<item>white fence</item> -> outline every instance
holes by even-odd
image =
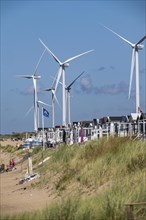
[[[139,121],[136,123],[109,123],[101,125],[98,125],[98,127],[94,126],[88,127],[89,128],[85,127],[82,128],[80,126],[75,127],[71,129],[69,128],[64,128],[58,129],[60,128],[54,129],[49,129],[51,130],[45,132],[45,138],[47,142],[53,145],[64,142],[71,144],[76,143],[81,143],[90,140],[98,139],[102,137],[116,136],[123,137],[129,136],[130,137],[141,138],[146,139],[146,120],[143,121]],[[82,129],[82,133],[81,135],[81,130]]]

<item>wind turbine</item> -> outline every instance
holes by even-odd
[[[116,35],[127,43],[132,47],[132,53],[131,70],[130,76],[129,93],[129,98],[130,98],[132,82],[133,75],[134,69],[135,66],[136,76],[136,113],[139,113],[140,109],[140,97],[139,80],[139,63],[138,54],[139,50],[143,49],[144,47],[144,45],[140,44],[146,39],[146,35],[140,39],[137,43],[134,44],[129,41],[115,32],[109,28],[105,26],[104,27]]]
[[[70,125],[71,124],[70,113],[70,91],[72,86],[76,81],[80,76],[81,78],[81,75],[85,72],[83,71],[80,75],[73,80],[66,88],[67,93],[68,107],[68,124]]]
[[[54,129],[55,125],[55,99],[57,103],[59,106],[60,106],[56,96],[55,94],[55,90],[52,86],[52,88],[45,89],[44,91],[48,91],[52,93],[52,126]]]
[[[55,94],[58,86],[58,84],[61,76],[62,74],[62,125],[66,126],[66,105],[65,88],[65,68],[68,67],[69,67],[69,62],[81,56],[93,51],[94,50],[90,50],[81,54],[75,56],[66,60],[67,61],[62,62],[57,58],[49,48],[45,45],[41,39],[39,39],[41,43],[51,55],[54,59],[60,66],[59,68],[57,77],[55,86],[54,90],[55,88]]]
[[[33,75],[19,75],[15,77],[22,78],[31,79],[33,80],[34,94],[34,131],[37,132],[38,130],[38,110],[37,95],[37,83],[36,81],[42,77],[38,75],[36,75],[37,70],[39,65],[46,50],[46,48],[41,55],[37,64]]]

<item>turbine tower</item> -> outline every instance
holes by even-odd
[[[42,77],[38,75],[36,75],[37,70],[39,65],[46,50],[46,48],[41,55],[37,64],[33,75],[19,75],[15,77],[22,78],[31,79],[33,80],[34,94],[34,130],[37,134],[38,128],[38,104],[37,100],[38,102],[37,97],[37,83],[36,81]]]
[[[48,91],[52,93],[52,126],[54,129],[55,125],[55,99],[57,103],[59,106],[60,106],[55,94],[55,90],[52,86],[52,88],[45,89],[44,91]]]
[[[81,78],[81,75],[85,72],[83,71],[80,75],[73,80],[66,88],[67,94],[68,108],[68,124],[70,125],[71,124],[70,113],[70,91],[72,86],[76,81],[80,76]]]
[[[140,109],[140,97],[139,80],[139,61],[138,54],[139,50],[143,49],[144,47],[144,45],[140,44],[146,39],[146,35],[140,39],[137,43],[134,44],[127,40],[123,37],[118,34],[109,28],[105,26],[104,27],[116,35],[127,43],[132,47],[132,53],[131,70],[130,76],[129,93],[129,98],[130,98],[132,83],[132,81],[134,69],[135,66],[136,76],[136,113],[139,113]]]
[[[65,68],[68,67],[69,67],[69,62],[81,56],[93,51],[94,50],[90,50],[81,54],[75,56],[66,60],[67,61],[62,62],[58,59],[48,47],[43,43],[41,39],[39,39],[42,44],[51,55],[54,59],[60,66],[59,68],[57,77],[55,86],[54,90],[55,88],[55,94],[58,86],[58,84],[61,76],[62,74],[62,125],[65,126],[66,126],[66,102],[65,85]]]

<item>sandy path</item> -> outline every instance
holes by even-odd
[[[53,199],[53,195],[51,196],[47,193],[46,189],[31,189],[28,187],[34,180],[24,184],[19,184],[19,180],[22,178],[21,165],[22,164],[18,164],[17,166],[16,164],[16,169],[10,172],[7,172],[0,174],[0,215],[11,214],[9,215],[23,212],[28,211],[36,210],[44,208],[47,204],[51,203]],[[3,153],[1,151],[1,158],[5,159],[5,161],[9,162],[9,154]],[[26,162],[25,165],[26,167]],[[24,169],[24,164],[23,167]]]

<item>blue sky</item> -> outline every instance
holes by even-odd
[[[85,71],[84,75],[73,86],[71,92],[71,121],[84,120],[89,120],[95,118],[100,118],[107,115],[114,116],[128,115],[132,112],[135,112],[135,77],[133,78],[132,89],[132,97],[128,101],[128,92],[132,50],[130,46],[112,33],[100,25],[101,23],[105,25],[121,35],[134,44],[146,34],[146,1],[140,0],[136,1],[55,1],[1,1],[1,129],[0,133],[6,133],[26,131],[33,131],[33,110],[28,116],[23,118],[27,111],[33,104],[33,87],[32,80],[22,79],[15,78],[16,75],[33,74],[39,58],[44,49],[38,39],[41,38],[45,43],[62,62],[71,57],[88,50],[92,49],[96,50],[71,62],[69,68],[66,68],[66,84],[68,84],[83,71]],[[56,73],[59,67],[52,57],[46,52],[37,72],[42,77],[38,82],[38,96],[40,100],[51,104],[51,94],[46,92],[41,92],[52,85],[52,78]],[[142,110],[146,113],[146,42],[143,42],[145,48],[139,52],[140,86],[140,101]],[[56,104],[55,111],[55,124],[61,124],[62,119],[59,107]],[[52,126],[51,109],[48,109],[50,113],[50,118],[45,120],[45,126]],[[61,105],[61,84],[57,92],[57,97]]]

